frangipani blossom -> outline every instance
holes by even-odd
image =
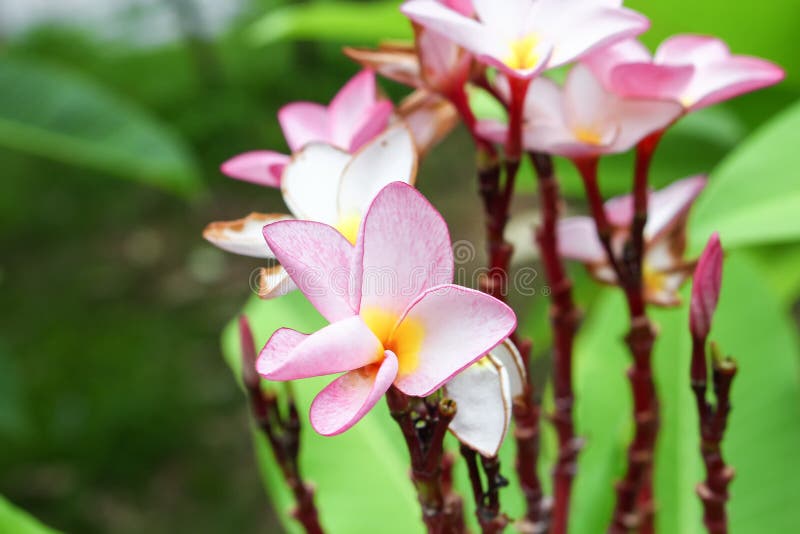
[[[281,188],[284,200],[292,214],[267,214],[253,213],[246,217],[235,221],[211,223],[204,231],[204,237],[219,248],[237,254],[260,258],[276,258],[264,241],[262,230],[265,225],[293,218],[321,222],[337,228],[349,241],[354,242],[363,216],[374,197],[386,184],[397,181],[411,183],[415,180],[418,160],[412,136],[405,124],[398,124],[376,137],[353,155],[332,145],[315,142],[307,145],[294,155],[284,170]],[[274,298],[292,290],[294,286],[286,272],[279,266],[262,269],[259,281],[259,295],[263,298]]]
[[[686,245],[686,223],[691,206],[706,184],[705,176],[695,176],[674,183],[660,191],[650,193],[648,201],[649,210],[647,223],[644,229],[645,246],[642,266],[645,298],[647,302],[662,306],[671,306],[681,303],[676,291],[691,274],[695,263],[683,261]],[[595,278],[603,283],[616,284],[617,278],[607,258],[604,248],[598,238],[594,220],[586,216],[575,216],[560,221],[558,229],[559,251],[562,256],[583,262]],[[612,245],[618,258],[629,237],[630,227],[633,216],[633,198],[629,195],[608,200],[605,205],[606,215],[612,227]]]
[[[297,286],[330,324],[310,336],[285,328],[275,331],[258,358],[257,369],[264,378],[281,381],[343,373],[318,394],[311,406],[310,421],[317,432],[326,436],[342,433],[360,420],[393,385],[409,396],[428,396],[502,342],[516,327],[516,316],[507,305],[484,293],[453,285],[454,263],[447,224],[421,194],[408,184],[394,183],[385,187],[374,199],[360,227],[355,246],[328,224],[308,221],[284,221],[265,226],[264,237]],[[342,278],[350,282],[341,286]]]
[[[538,78],[532,82],[525,100],[523,136],[523,145],[526,150],[550,153],[576,159],[597,157],[602,155],[626,152],[648,135],[666,127],[680,115],[681,107],[673,102],[657,100],[629,99],[621,97],[604,88],[587,67],[577,64],[568,74],[563,88],[548,78]],[[482,121],[478,126],[479,133],[487,138],[501,143],[506,138],[507,126],[495,121]],[[498,86],[501,91],[505,91],[502,81]]]
[[[680,103],[686,112],[693,111],[778,83],[784,78],[784,70],[768,61],[750,56],[733,55],[724,41],[712,37],[696,35],[678,35],[665,40],[653,55],[635,39],[627,40],[597,51],[583,60],[603,82],[608,89],[626,97],[668,99]]]
[[[344,85],[328,106],[310,102],[295,102],[284,106],[278,113],[278,119],[290,150],[293,154],[312,142],[328,143],[352,154],[387,127],[393,107],[390,101],[378,99],[374,72],[364,69]],[[223,173],[233,178],[269,187],[280,187],[283,169],[290,162],[290,156],[272,151],[252,151],[237,156],[225,162],[220,168]]]
[[[523,393],[526,379],[526,372],[521,356],[513,343],[507,339],[488,354],[454,377],[444,387],[445,395],[456,402],[457,409],[456,414],[449,427],[450,431],[463,443],[485,456],[496,456],[509,428],[514,399]]]
[[[621,0],[575,0],[567,2],[560,0],[472,0],[478,20],[464,15],[434,0],[408,0],[401,8],[404,14],[417,23],[452,40],[474,54],[478,60],[495,67],[514,77],[530,79],[543,70],[566,64],[597,48],[625,38],[640,34],[648,28],[649,22],[643,15],[621,7]]]

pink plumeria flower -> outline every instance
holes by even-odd
[[[648,135],[666,127],[681,114],[681,105],[667,101],[623,98],[605,88],[586,66],[576,65],[568,74],[563,88],[548,78],[538,78],[533,81],[526,96],[524,113],[523,144],[526,150],[549,153],[576,159],[598,157],[602,155],[626,152]],[[498,143],[506,138],[507,126],[495,121],[482,121],[478,127],[479,134]],[[507,93],[507,84],[498,79],[498,90]]]
[[[303,294],[331,324],[309,336],[284,327],[275,332],[260,354],[256,370],[267,379],[281,381],[343,373],[320,392],[311,404],[310,421],[315,430],[322,435],[336,435],[350,428],[368,412],[392,385],[409,396],[428,396],[502,342],[516,327],[516,316],[507,305],[484,293],[453,285],[454,262],[447,225],[440,215],[415,188],[403,183],[391,183],[376,196],[361,224],[355,246],[328,224],[308,221],[283,221],[264,227],[264,238]]]
[[[310,102],[296,102],[288,104],[279,110],[278,119],[288,145],[292,153],[299,151],[306,145],[313,142],[328,143],[350,153],[355,152],[387,127],[393,107],[390,101],[378,99],[374,71],[363,70],[352,78],[337,94],[328,106]],[[252,151],[237,156],[225,162],[220,168],[223,173],[233,178],[269,187],[280,187],[283,169],[290,162],[290,156],[272,151]]]
[[[264,241],[262,230],[265,225],[294,218],[324,223],[337,228],[350,242],[355,242],[361,220],[373,198],[386,184],[397,181],[415,183],[418,159],[412,135],[406,126],[401,123],[390,128],[369,142],[353,155],[342,149],[328,144],[312,142],[295,154],[284,170],[281,188],[284,200],[291,214],[269,214],[253,213],[244,218],[233,221],[211,223],[204,231],[204,237],[215,246],[233,253],[252,257],[274,259],[275,255]],[[263,298],[279,297],[295,288],[289,276],[280,265],[262,269],[258,281],[258,293]]]
[[[513,343],[507,339],[495,348],[487,355],[451,379],[444,387],[445,395],[456,402],[457,409],[455,417],[450,424],[449,429],[460,441],[485,456],[492,457],[496,456],[507,433],[510,425],[514,399],[523,393],[526,380],[526,372],[521,356]]]
[[[645,246],[642,269],[645,299],[649,303],[662,306],[672,306],[681,303],[676,291],[691,274],[695,264],[683,260],[686,247],[686,223],[691,206],[707,183],[705,176],[695,176],[678,181],[658,192],[651,192],[648,200],[649,210],[647,222],[644,230]],[[587,216],[577,216],[564,219],[559,223],[558,231],[560,254],[567,258],[576,260],[585,264],[595,279],[608,284],[617,284],[616,274],[608,262],[604,248],[598,238],[594,220]],[[605,211],[612,228],[612,246],[617,256],[621,257],[622,249],[629,238],[630,227],[633,217],[633,198],[629,195],[608,200],[605,205]]]
[[[724,254],[718,234],[714,232],[699,259],[694,273],[690,309],[690,329],[695,339],[705,340],[709,333],[721,290],[722,268]]]
[[[642,15],[621,7],[621,0],[575,0],[568,2],[561,0],[473,0],[477,21],[435,0],[408,0],[401,8],[404,14],[417,23],[448,38],[473,53],[480,61],[500,69],[511,77],[530,79],[543,70],[566,64],[597,48],[645,32],[650,22]]]
[[[668,39],[661,44],[654,55],[637,40],[631,39],[600,50],[587,57],[585,61],[609,89],[620,95],[633,98],[651,98],[668,99],[680,103],[686,112],[697,110],[780,82],[786,76],[781,68],[768,61],[758,58],[732,54],[726,44],[720,39],[697,35],[678,35]]]

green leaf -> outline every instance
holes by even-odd
[[[375,44],[382,40],[401,39],[411,39],[413,35],[410,24],[399,10],[399,2],[352,2],[310,3],[286,6],[273,10],[252,25],[249,31],[249,36],[254,45],[266,45],[285,40],[303,40],[326,41],[351,44]]]
[[[58,532],[43,525],[26,512],[17,508],[7,501],[4,497],[0,496],[0,532],[18,534],[55,534]]]
[[[733,385],[732,398],[733,409],[723,449],[728,461],[738,472],[731,488],[730,514],[737,533],[790,532],[800,521],[800,509],[793,505],[800,497],[800,466],[787,461],[800,446],[800,386],[798,376],[800,356],[794,332],[779,303],[744,254],[732,254],[726,259],[723,292],[711,337],[739,361],[740,371]],[[631,431],[629,386],[624,374],[630,359],[621,339],[627,327],[623,300],[617,291],[609,291],[594,310],[579,340],[576,369],[578,431],[588,440],[580,459],[572,519],[575,532],[600,532],[607,526],[613,504],[613,482],[622,472],[624,454]],[[689,384],[690,343],[686,308],[678,310],[660,310],[653,314],[660,330],[655,352],[655,370],[662,411],[655,474],[659,532],[702,533],[700,505],[693,488],[703,477],[696,412]]]
[[[301,469],[304,476],[316,486],[316,501],[322,524],[331,532],[341,532],[371,534],[390,521],[393,532],[422,532],[423,528],[414,490],[408,475],[409,462],[403,439],[385,404],[381,402],[360,422],[341,436],[323,437],[315,433],[306,420],[312,398],[333,378],[323,378],[295,381],[293,385],[299,409],[304,418],[301,442]],[[326,323],[298,291],[278,299],[264,302],[254,297],[245,308],[259,346],[264,344],[273,331],[283,325],[310,333]],[[256,450],[262,475],[269,495],[273,500],[289,532],[302,532],[288,514],[294,503],[263,438],[259,435],[256,440]],[[223,352],[235,375],[239,377],[240,359],[237,323],[233,321],[223,333]]]
[[[198,173],[186,148],[166,127],[138,108],[91,81],[69,70],[28,60],[6,58],[0,59],[0,146],[69,164],[83,167],[182,193],[194,191],[200,186]]]
[[[698,250],[712,232],[719,231],[726,249],[749,245],[785,242],[800,240],[800,189],[798,185],[800,162],[800,152],[797,148],[797,133],[800,128],[800,100],[754,133],[714,170],[708,187],[693,210],[691,233],[693,248]]]

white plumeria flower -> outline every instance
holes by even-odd
[[[264,240],[262,230],[265,225],[289,219],[307,220],[325,223],[335,228],[351,242],[355,241],[363,215],[377,193],[387,184],[398,181],[413,184],[416,176],[418,159],[412,134],[404,124],[400,123],[390,128],[352,155],[341,149],[326,143],[310,143],[294,155],[283,171],[281,189],[284,200],[292,215],[253,213],[244,218],[233,221],[211,223],[204,231],[204,237],[214,245],[229,252],[252,257],[274,259],[274,254]],[[289,276],[280,265],[260,270],[258,293],[263,298],[278,297],[296,288]]]
[[[566,64],[595,49],[644,32],[649,26],[649,21],[638,13],[621,7],[622,0],[472,0],[478,21],[466,16],[436,0],[407,0],[400,10],[413,21],[452,40],[474,54],[480,61],[498,68],[513,77],[531,79],[543,70]]]
[[[526,381],[526,371],[521,357],[516,346],[507,339],[487,355],[451,379],[444,387],[445,395],[456,402],[457,407],[456,414],[449,427],[450,431],[463,443],[485,456],[492,457],[496,456],[509,428],[512,412],[514,398],[523,394]]]
[[[685,280],[690,277],[694,268],[694,262],[685,261],[683,257],[686,249],[686,224],[691,206],[708,182],[704,176],[695,176],[678,181],[659,191],[651,192],[648,199],[649,212],[644,231],[644,253],[642,271],[645,299],[649,303],[660,306],[674,306],[680,304],[678,291]],[[558,226],[559,252],[563,257],[584,263],[592,276],[598,281],[608,284],[617,284],[617,276],[608,261],[605,249],[598,238],[594,220],[587,216],[575,216],[560,220]],[[612,229],[612,246],[617,257],[621,257],[622,249],[630,237],[630,226],[634,216],[632,195],[612,198],[604,204],[605,211]]]
[[[574,159],[597,157],[602,155],[626,152],[648,135],[666,127],[682,114],[682,107],[675,102],[653,99],[632,99],[624,98],[607,90],[585,65],[576,65],[568,74],[563,88],[548,78],[539,78],[533,81],[526,96],[524,112],[523,145],[527,150],[545,152]],[[507,137],[507,125],[493,121],[484,121],[479,124],[479,133],[494,141],[501,142]],[[497,88],[504,93],[508,93],[507,84],[500,78]]]

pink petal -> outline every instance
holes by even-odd
[[[310,142],[328,142],[330,137],[328,129],[329,115],[326,107],[316,103],[306,102],[296,102],[285,105],[278,111],[278,119],[288,144],[292,152],[297,152]]]
[[[755,91],[778,83],[784,79],[785,75],[783,69],[767,61],[757,58],[742,56],[735,56],[722,63],[710,65],[700,71],[687,91],[687,103],[691,103],[691,109],[695,110],[710,106],[733,98],[746,93]]]
[[[351,153],[358,150],[386,129],[394,110],[392,102],[385,100],[377,103],[370,107],[365,113],[363,120],[355,127],[350,135],[349,139],[342,139],[343,143],[349,142],[348,146]]]
[[[325,224],[309,221],[283,221],[266,226],[263,231],[264,237],[277,258],[300,290],[323,316],[332,322],[355,315],[356,312],[350,304],[352,295],[358,295],[358,286],[350,278],[350,266],[353,255],[353,248],[347,240],[333,228]]]
[[[452,89],[462,86],[468,79],[473,58],[461,48],[450,40],[435,32],[421,28],[416,31],[416,45],[419,58],[421,75],[429,88],[442,94],[448,94]]]
[[[459,122],[459,116],[454,106],[447,100],[425,90],[417,90],[404,99],[398,108],[398,114],[410,129],[419,157],[423,157],[431,149],[448,135]]]
[[[459,14],[434,0],[408,0],[401,7],[401,11],[413,21],[451,40],[477,55],[491,56],[499,60],[507,54],[507,39],[489,29],[484,25],[472,19]]]
[[[670,100],[680,102],[683,94],[695,74],[695,68],[690,65],[659,65],[651,63],[629,63],[615,68],[610,75],[610,86],[614,92],[624,97],[631,98],[659,99]]]
[[[222,164],[221,172],[232,178],[268,187],[280,187],[281,175],[284,167],[290,160],[289,156],[271,151],[252,151],[238,155]]]
[[[343,149],[352,151],[369,139],[368,134],[374,136],[386,126],[391,110],[387,111],[386,104],[391,108],[391,103],[386,103],[377,107],[375,73],[371,70],[362,70],[345,84],[329,105],[331,142]]]
[[[457,408],[456,415],[450,424],[449,429],[460,441],[485,456],[492,457],[496,456],[509,428],[512,409],[512,396],[507,372],[504,366],[491,357],[487,356],[471,365],[451,379],[445,386],[445,395],[456,402]]]
[[[412,303],[392,334],[390,342],[400,362],[400,368],[395,385],[406,394],[414,396],[426,396],[436,390],[456,374],[483,356],[506,338],[516,327],[515,313],[505,304],[491,296],[474,290],[448,284],[429,289]]]
[[[560,0],[539,0],[538,20],[537,25],[545,38],[555,44],[553,51],[548,64],[548,68],[563,65],[591,52],[619,41],[639,35],[649,28],[649,20],[640,14],[628,9],[608,6],[598,6],[594,1],[572,1],[567,3]]]
[[[499,29],[506,29],[512,38],[520,33],[530,16],[535,3],[530,0],[504,0],[500,2],[496,0],[473,0],[473,6],[480,21],[487,26]]]
[[[614,110],[617,98],[606,90],[599,81],[585,65],[577,64],[569,73],[564,85],[565,117],[567,126],[573,130],[584,129],[595,133],[601,136],[604,145],[613,141],[617,133],[614,121],[615,117]]]
[[[624,99],[617,104],[618,135],[611,146],[606,149],[606,153],[618,153],[627,152],[642,140],[649,135],[666,128],[682,115],[683,109],[681,105],[676,102],[653,100],[630,100]]]
[[[530,128],[535,129],[537,125],[549,125],[547,126],[566,124],[564,98],[564,93],[557,83],[548,78],[537,78],[531,84],[526,96],[524,113],[526,121],[531,122]]]
[[[431,204],[412,186],[396,181],[382,189],[373,201],[362,224],[357,244],[356,258],[360,258],[363,267],[360,311],[375,309],[400,317],[410,303],[425,290],[437,284],[453,282],[454,263],[449,233],[446,222]]]
[[[694,274],[690,308],[690,327],[693,337],[697,339],[705,340],[709,333],[713,317],[717,306],[721,288],[722,275],[723,251],[718,234],[714,233],[709,240],[698,262]]]
[[[480,120],[476,126],[476,131],[481,138],[500,144],[505,143],[508,136],[508,126],[505,124],[495,120]]]
[[[383,347],[376,337],[357,315],[333,323],[313,334],[307,336],[288,329],[279,329],[270,339],[260,354],[257,369],[259,373],[267,379],[279,381],[292,380],[334,374],[361,368],[380,360],[383,355]]]
[[[285,203],[297,218],[322,222],[332,225],[339,224],[339,212],[337,204],[337,197],[343,171],[351,158],[346,151],[327,144],[311,143],[295,154],[284,170],[281,189]]]
[[[467,17],[471,17],[475,11],[473,5],[472,0],[440,0],[444,5]]]
[[[349,372],[335,380],[319,393],[312,403],[310,410],[310,420],[313,428],[321,435],[332,436],[346,431],[359,421],[382,397],[392,384],[397,372],[398,366],[397,358],[390,351],[386,351],[385,358],[379,367],[374,366]]]
[[[393,127],[374,139],[353,156],[342,173],[338,197],[338,207],[340,216],[356,215],[361,218],[372,201],[384,187],[393,182],[414,183],[417,170],[418,160],[411,132],[402,124]]]
[[[611,73],[617,66],[632,63],[652,63],[652,57],[648,49],[636,39],[627,39],[602,48],[601,48],[589,54],[582,59],[582,63],[586,65],[591,69],[593,74],[600,80],[607,89],[612,90],[613,88],[610,82]]]
[[[694,201],[706,186],[707,180],[705,176],[700,175],[680,180],[661,190],[651,194],[649,201],[649,209],[648,218],[645,228],[645,235],[648,240],[656,240],[660,235],[664,235],[689,209]]]
[[[560,220],[558,226],[558,236],[559,254],[566,258],[579,261],[588,264],[601,264],[606,262],[606,253],[598,238],[595,224],[592,218],[587,216],[576,216]]]
[[[210,223],[203,232],[203,237],[208,241],[219,248],[235,254],[260,258],[274,258],[274,255],[264,241],[262,233],[264,226],[273,222],[291,220],[290,215],[278,214],[263,214],[254,212],[241,219],[230,221],[223,221]]]
[[[687,34],[673,36],[662,43],[657,50],[654,57],[654,61],[659,64],[672,65],[680,65],[691,64],[700,65],[727,59],[730,55],[730,50],[723,40],[713,37]]]

